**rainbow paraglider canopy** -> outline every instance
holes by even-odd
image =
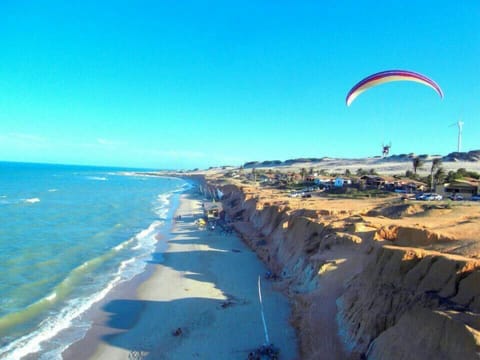
[[[352,88],[347,95],[346,100],[346,105],[348,106],[363,92],[372,87],[386,83],[396,81],[408,81],[417,82],[430,87],[436,91],[441,98],[443,98],[443,92],[437,83],[431,79],[421,74],[415,72],[404,70],[387,70],[389,71],[384,71],[373,74],[363,79]]]

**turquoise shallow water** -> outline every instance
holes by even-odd
[[[92,304],[105,296],[111,288],[143,271],[157,243],[156,236],[169,221],[179,194],[189,186],[184,180],[139,175],[129,170],[87,167],[12,163],[0,162],[0,358],[17,359],[30,353],[40,351],[41,357],[46,359],[57,358],[65,346],[83,334],[89,325],[81,321],[81,316]],[[69,335],[59,343],[53,344],[47,341],[64,329],[69,329]]]

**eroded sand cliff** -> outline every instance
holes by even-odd
[[[253,187],[228,184],[219,185],[211,182],[211,186],[221,189],[224,194],[222,203],[236,230],[277,276],[276,286],[290,295],[294,308],[292,321],[298,330],[302,359],[355,359],[359,358],[378,359],[478,359],[480,348],[480,264],[479,256],[480,207],[476,205],[453,209],[406,203],[399,199],[369,200],[293,199]]]

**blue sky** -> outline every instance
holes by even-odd
[[[448,125],[464,120],[463,151],[479,149],[480,47],[480,2],[474,1],[306,1],[24,1],[3,0],[0,4],[0,160],[166,168],[190,168],[243,163],[254,160],[283,160],[300,157],[359,157],[379,155],[382,143],[392,142],[392,153],[445,154],[457,150],[457,129]],[[422,73],[434,79],[443,89],[445,97],[442,101],[432,89],[415,83],[399,82],[382,85],[361,94],[349,108],[345,104],[345,96],[353,85],[367,75],[387,69],[406,69]]]

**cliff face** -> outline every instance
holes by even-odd
[[[232,185],[222,186],[224,208],[243,238],[279,278],[277,285],[291,295],[294,305],[292,320],[298,330],[302,359],[334,358],[405,359],[437,358],[442,359],[478,359],[480,339],[480,260],[425,249],[433,244],[455,241],[429,230],[394,226],[375,226],[360,215],[346,211],[339,217],[327,209],[316,211],[296,210],[281,202],[276,203],[262,199],[255,193]]]
[[[341,325],[343,342],[350,352],[366,353],[367,358],[378,359],[384,358],[407,359],[441,358],[450,359],[458,358],[467,359],[478,359],[476,353],[480,338],[478,316],[480,309],[480,262],[457,256],[448,256],[438,253],[410,248],[401,248],[390,246],[384,246],[377,249],[363,271],[348,282],[343,293],[337,300],[338,309],[337,320]],[[388,356],[393,347],[398,350]]]

